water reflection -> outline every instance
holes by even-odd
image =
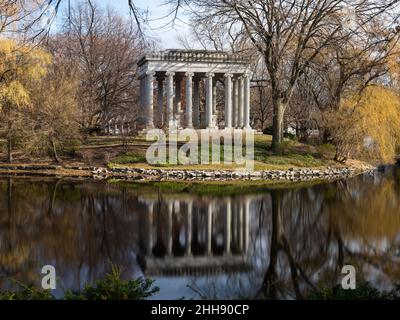
[[[199,196],[195,194],[166,192],[161,189],[133,188],[96,182],[4,178],[0,180],[0,274],[28,283],[40,284],[40,267],[45,264],[55,264],[63,288],[76,289],[103,276],[110,269],[110,262],[122,266],[124,277],[137,277],[143,275],[154,278],[161,289],[158,298],[201,297],[218,298],[266,296],[270,298],[304,298],[311,289],[337,283],[341,278],[340,269],[345,264],[353,264],[360,275],[382,289],[388,289],[400,280],[400,174],[398,169],[388,168],[386,172],[305,188],[268,191],[262,194],[226,196]],[[0,281],[1,288],[12,288],[12,283],[3,277]]]
[[[139,261],[145,274],[152,276],[156,275],[209,274],[223,271],[227,272],[245,270],[249,267],[246,260],[249,238],[249,211],[250,199],[224,197],[216,199],[212,197],[198,198],[190,196],[179,199],[174,195],[172,196],[165,196],[155,199],[150,196],[139,196],[138,201],[146,206],[147,210],[141,213],[139,233]]]

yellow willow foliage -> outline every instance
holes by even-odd
[[[354,156],[358,157],[364,155],[371,159],[387,162],[393,162],[396,155],[396,149],[400,144],[400,98],[393,91],[382,86],[372,85],[365,89],[361,96],[354,94],[343,100],[338,112],[328,114],[327,118],[332,132],[334,142],[337,148],[337,153],[343,158]]]
[[[335,225],[339,230],[343,238],[348,240],[357,239],[362,239],[368,243],[372,243],[383,240],[396,241],[398,235],[400,231],[400,220],[399,209],[400,203],[394,192],[399,192],[395,187],[393,181],[386,181],[378,188],[374,188],[368,192],[367,196],[344,201],[330,208],[332,217]],[[343,213],[338,216],[337,212]]]
[[[390,77],[394,87],[398,90],[399,90],[400,84],[400,44],[396,42],[395,44],[389,43],[388,46],[393,46],[393,51],[391,55],[389,55],[386,62]]]
[[[398,237],[400,230],[400,220],[399,209],[400,203],[395,193],[400,191],[393,181],[385,181],[384,184],[371,189],[363,197],[348,199],[329,208],[333,223],[333,227],[337,230],[345,244],[358,243],[357,250],[366,260],[375,265],[379,265],[381,269],[385,272],[387,276],[399,279],[400,273],[400,265],[396,259],[387,258],[393,256],[389,253],[396,251],[398,247]],[[381,253],[388,252],[388,255]]]
[[[0,85],[0,96],[3,101],[11,103],[16,107],[19,108],[26,106],[30,104],[30,100],[29,93],[26,89],[20,82],[16,81],[11,81],[7,86],[5,85]]]
[[[366,149],[372,156],[376,155],[383,160],[391,163],[396,155],[396,149],[400,144],[400,103],[399,96],[390,90],[380,86],[370,86],[365,92],[361,98],[359,112],[361,113],[360,120],[360,126],[372,140],[373,144],[373,149]]]
[[[387,64],[390,75],[392,79],[393,80],[394,80],[397,85],[399,85],[400,79],[400,56],[398,55],[393,55],[388,60]]]
[[[21,246],[15,246],[11,252],[9,251],[5,251],[2,247],[0,250],[1,255],[0,256],[0,265],[5,266],[8,268],[12,268],[17,269],[24,265],[28,259],[29,257],[29,247],[25,245]]]
[[[14,41],[10,40],[0,40],[0,111],[6,106],[14,108],[18,108],[29,105],[29,100],[30,92],[38,81],[46,75],[48,65],[51,63],[51,55],[41,49],[25,45],[21,45]]]

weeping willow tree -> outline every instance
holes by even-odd
[[[31,98],[32,104],[31,112],[28,116],[30,120],[35,126],[35,132],[27,142],[25,149],[35,156],[50,155],[55,162],[62,162],[59,153],[68,149],[78,142],[80,138],[78,120],[78,112],[76,97],[77,83],[76,79],[66,67],[63,63],[59,63],[55,62],[49,69],[46,77],[38,84],[37,89]]]
[[[336,153],[335,160],[343,162],[352,157],[365,157],[371,160],[387,162],[393,162],[396,155],[396,150],[400,143],[400,97],[393,91],[380,85],[371,85],[364,90],[360,95],[354,93],[343,99],[338,111],[328,113],[326,118],[336,149]]]
[[[37,83],[45,76],[47,70],[47,66],[51,61],[49,54],[42,50],[31,46],[23,45],[11,40],[2,40],[0,43],[0,118],[7,143],[7,158],[8,162],[12,162],[13,158],[12,156],[13,144],[20,134],[21,134],[30,128],[24,122],[23,114],[29,111],[31,107],[31,96]]]

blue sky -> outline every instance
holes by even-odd
[[[170,21],[169,18],[159,20],[171,11],[171,7],[167,5],[163,5],[164,0],[134,0],[137,7],[143,10],[148,10],[149,14],[150,22],[149,24],[151,29],[150,31],[151,35],[159,39],[162,48],[177,48],[181,47],[177,38],[178,35],[187,35],[189,34],[187,26],[182,23],[177,22],[174,28],[168,27],[160,28]],[[121,15],[129,15],[128,0],[97,0],[97,3],[101,5],[114,7]]]

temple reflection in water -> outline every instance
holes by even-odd
[[[195,275],[248,270],[249,266],[247,259],[247,254],[249,243],[249,230],[250,198],[247,197],[245,201],[236,201],[228,197],[217,199],[213,198],[199,199],[194,200],[192,196],[178,200],[173,197],[164,196],[162,201],[149,197],[139,197],[138,200],[147,210],[142,211],[139,226],[139,245],[140,249],[138,260],[146,276],[161,275]]]

